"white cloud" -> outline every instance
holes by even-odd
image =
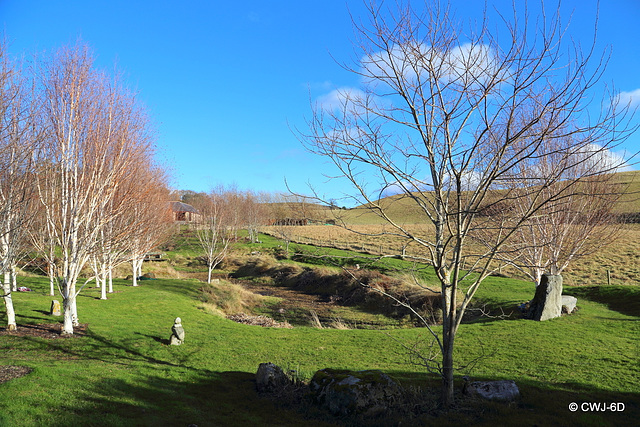
[[[613,152],[608,149],[604,149],[599,144],[589,144],[584,147],[576,154],[586,165],[590,169],[598,171],[598,170],[606,172],[618,172],[631,171],[633,169],[626,159],[630,156],[625,152]]]
[[[335,89],[327,94],[319,96],[316,101],[320,108],[327,111],[340,110],[344,109],[344,107],[350,104],[357,104],[365,99],[366,95],[362,90],[350,87],[344,87]]]
[[[377,80],[385,81],[398,75],[410,82],[414,82],[421,78],[430,79],[434,78],[443,81],[458,83],[467,87],[480,83],[485,85],[495,78],[503,80],[508,76],[509,72],[507,68],[503,66],[493,49],[486,45],[467,43],[453,48],[447,52],[439,51],[425,44],[405,45],[394,45],[390,50],[377,52],[373,54],[364,56],[361,61],[361,65],[366,75],[375,76],[369,84],[376,84]]]
[[[631,107],[640,106],[640,89],[638,89],[628,92],[622,92],[616,97],[617,101],[623,105],[630,105]]]
[[[461,80],[466,85],[472,85],[478,83],[485,85],[489,83],[494,79],[503,80],[508,76],[508,70],[502,67],[499,59],[491,48],[485,45],[468,43],[457,47],[448,52],[445,58],[445,64],[448,68],[446,78],[451,81]]]

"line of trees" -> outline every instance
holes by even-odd
[[[72,334],[79,321],[76,299],[84,284],[78,283],[82,270],[89,264],[93,264],[96,282],[102,287],[102,298],[106,299],[107,290],[112,291],[111,271],[120,262],[138,260],[158,242],[170,220],[166,174],[154,161],[154,139],[149,119],[133,92],[125,87],[119,75],[112,75],[96,68],[90,48],[81,43],[65,47],[22,68],[7,55],[5,42],[0,47],[0,188],[1,217],[0,232],[0,270],[8,277],[22,254],[34,251],[46,261],[52,295],[56,286],[62,295],[64,311],[63,334]],[[16,329],[10,286],[5,278],[3,289],[9,329]]]
[[[171,193],[171,198],[193,206],[198,211],[192,221],[194,233],[197,239],[199,247],[203,254],[203,259],[208,268],[207,283],[211,282],[212,271],[227,257],[233,242],[237,240],[239,229],[246,229],[248,234],[247,238],[252,243],[258,242],[258,231],[265,226],[269,226],[269,232],[283,241],[285,251],[288,257],[289,248],[293,235],[292,225],[302,225],[322,219],[319,206],[312,203],[310,198],[290,194],[268,193],[259,193],[251,191],[241,191],[233,186],[217,186],[207,193],[182,190]]]

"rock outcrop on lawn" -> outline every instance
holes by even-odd
[[[259,392],[265,393],[278,391],[290,384],[290,380],[280,367],[272,363],[261,363],[258,368],[256,375],[256,387]]]
[[[354,371],[330,369],[324,369],[317,372],[310,383],[310,389],[317,403],[325,407],[335,415],[363,415],[369,417],[383,414],[398,404],[403,394],[398,384],[387,375],[377,370]]]
[[[484,399],[509,402],[517,399],[520,395],[519,389],[514,381],[510,380],[502,380],[498,381],[475,381],[466,383],[462,392],[467,395],[480,397]]]

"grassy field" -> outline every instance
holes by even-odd
[[[296,371],[306,380],[321,368],[382,369],[407,386],[420,386],[424,396],[417,406],[426,412],[420,415],[406,413],[402,425],[523,425],[591,425],[633,425],[640,415],[640,382],[638,344],[640,329],[639,286],[567,287],[565,293],[579,297],[577,314],[544,322],[525,321],[514,316],[507,320],[481,318],[462,326],[457,341],[456,357],[461,366],[485,354],[472,371],[461,370],[458,379],[466,373],[474,379],[515,379],[523,397],[515,404],[487,403],[459,398],[455,409],[448,413],[437,412],[431,391],[437,390],[439,380],[426,374],[423,368],[410,363],[401,344],[412,345],[428,337],[424,329],[346,330],[305,328],[281,329],[242,325],[212,314],[202,302],[201,283],[195,280],[162,279],[145,281],[136,289],[116,280],[116,292],[105,301],[99,300],[98,289],[86,289],[78,299],[80,322],[88,324],[86,335],[69,338],[52,338],[0,335],[0,365],[26,366],[33,370],[29,375],[0,384],[0,426],[136,425],[147,426],[280,425],[361,425],[364,421],[335,418],[305,405],[300,408],[279,405],[255,392],[253,379],[259,363],[270,361]],[[20,277],[20,283],[34,292],[13,294],[20,326],[61,322],[47,314],[51,299],[47,294],[47,280],[36,277]],[[513,311],[518,303],[532,298],[531,284],[517,280],[491,277],[480,290],[477,297],[492,310]],[[624,402],[625,412],[569,412],[570,402]],[[191,259],[191,249],[179,248],[169,256],[173,269],[195,274],[201,267]],[[167,345],[172,323],[181,316],[186,333],[186,343],[179,347]],[[263,245],[246,246],[245,251],[270,250],[278,244],[265,236]],[[389,420],[369,420],[371,425],[389,425]]]
[[[373,213],[362,207],[351,209],[329,211],[352,231],[339,226],[319,225],[312,225],[300,227],[286,227],[285,234],[298,243],[376,254],[397,255],[403,254],[424,260],[428,255],[425,249],[413,243],[403,248],[407,241],[403,238],[394,235],[394,229]],[[640,223],[624,224],[618,237],[613,243],[591,255],[574,260],[563,273],[566,283],[573,285],[629,284],[634,285],[640,284]],[[412,201],[403,196],[392,196],[380,201],[381,205],[386,207],[390,217],[418,236],[432,234],[432,227],[425,220]],[[623,187],[625,192],[615,209],[618,214],[640,216],[640,171],[618,173],[615,178]],[[265,232],[278,236],[283,230],[277,230],[272,227],[266,227]],[[514,269],[505,271],[514,277],[525,278],[523,274]]]
[[[617,240],[610,245],[589,256],[576,259],[563,273],[566,283],[576,285],[599,285],[608,283],[607,270],[610,274],[611,284],[640,284],[640,224],[625,224]],[[315,225],[299,227],[290,227],[289,234],[293,241],[300,243],[369,253],[373,254],[398,255],[402,254],[403,239],[384,233],[390,231],[390,227],[382,224],[355,224],[350,226],[356,233],[337,226]],[[415,245],[411,245],[406,250],[406,256],[423,257],[427,255],[425,251]],[[425,229],[425,225],[409,224],[409,229],[418,232]],[[510,272],[516,277],[525,278],[522,274],[514,270]],[[379,234],[379,236],[371,236],[366,234]]]

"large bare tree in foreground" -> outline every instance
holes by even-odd
[[[335,90],[332,103],[317,103],[302,139],[310,150],[332,160],[353,189],[351,196],[393,226],[390,232],[425,248],[438,279],[443,313],[442,333],[430,328],[442,357],[426,360],[427,367],[442,377],[442,405],[447,408],[453,402],[454,342],[464,314],[482,281],[510,256],[520,230],[549,206],[559,207],[571,195],[584,189],[583,181],[619,167],[597,161],[628,135],[630,129],[624,127],[626,108],[605,102],[597,117],[587,115],[586,107],[592,103],[592,92],[604,69],[603,60],[562,39],[565,31],[557,14],[534,20],[515,9],[511,18],[463,28],[448,9],[432,1],[418,8],[403,2],[393,3],[393,12],[381,4],[370,3],[366,22],[355,22],[357,62],[343,67],[360,77],[361,88]],[[429,227],[418,230],[407,226],[378,200],[391,189],[418,208]],[[497,219],[479,215],[505,204],[518,207]],[[526,169],[526,175],[517,175],[521,169]]]

